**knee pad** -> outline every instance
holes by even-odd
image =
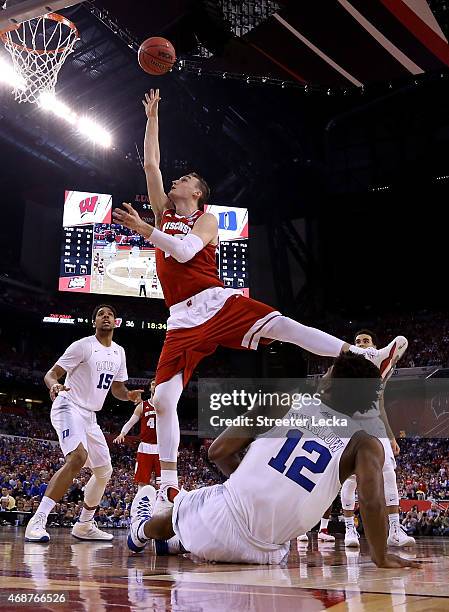
[[[355,475],[351,475],[343,484],[341,491],[341,500],[343,510],[353,511],[355,507],[355,492],[357,484]]]
[[[101,467],[92,468],[92,475],[85,487],[84,494],[84,502],[87,506],[92,508],[98,505],[100,502],[107,484],[112,474],[112,466],[110,463]]]
[[[384,488],[385,500],[386,506],[399,506],[399,496],[396,479],[396,472],[392,469],[384,469],[383,474],[384,484]]]

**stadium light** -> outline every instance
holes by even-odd
[[[57,99],[54,95],[47,92],[42,92],[39,99],[39,104],[42,109],[52,112],[61,118],[67,121],[73,125],[77,123],[77,115],[65,104]]]
[[[12,65],[8,62],[1,58],[0,59],[0,81],[11,86],[15,88],[25,89],[26,85],[25,80],[19,75],[15,71]]]
[[[82,117],[78,119],[77,127],[79,131],[90,138],[94,142],[106,148],[110,147],[112,144],[112,138],[110,133],[92,120],[86,117]]]
[[[111,134],[97,123],[87,117],[79,117],[76,112],[64,103],[57,99],[55,95],[44,91],[40,94],[39,101],[39,107],[43,110],[53,113],[77,128],[79,132],[86,136],[95,143],[106,148],[112,147],[112,138]],[[0,83],[2,82],[13,87],[26,88],[26,81],[19,75],[15,71],[12,64],[0,57]]]

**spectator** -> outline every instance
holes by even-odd
[[[14,498],[9,494],[9,490],[5,487],[2,487],[2,494],[1,501],[5,500],[7,510],[11,510],[15,507],[16,503]]]

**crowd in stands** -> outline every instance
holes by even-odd
[[[399,363],[399,367],[409,367],[438,366],[449,367],[449,320],[446,312],[434,311],[430,312],[422,311],[405,315],[391,314],[384,314],[377,319],[370,315],[369,319],[348,320],[340,317],[333,317],[320,322],[313,321],[309,323],[352,343],[354,339],[354,333],[363,328],[368,328],[378,335],[380,346],[384,346],[397,335],[404,335],[409,339],[409,345],[407,351]],[[309,374],[324,373],[331,364],[329,360],[308,355]]]
[[[410,535],[449,535],[449,507],[445,509],[439,502],[449,499],[449,439],[400,439],[401,453],[398,458],[398,484],[401,498],[416,500],[427,500],[431,502],[430,510],[419,510],[416,506],[409,511],[400,513],[402,524]],[[0,524],[2,524],[1,512],[6,510],[28,512],[35,511],[52,475],[63,464],[63,457],[58,445],[49,441],[25,438],[9,438],[0,436],[0,484],[2,495],[0,502]],[[112,445],[111,452],[114,471],[94,518],[102,527],[128,527],[130,506],[137,489],[133,480],[136,445]],[[195,438],[195,442],[182,442],[179,453],[179,467],[180,483],[188,489],[212,485],[223,481],[223,477],[207,458],[207,443],[200,444]],[[84,468],[62,500],[56,506],[48,521],[50,526],[72,526],[81,512],[84,489],[90,475],[89,469]],[[24,517],[20,514],[17,519],[19,525]],[[3,523],[11,523],[11,515]],[[46,437],[51,438],[49,425]]]
[[[398,489],[401,497],[409,499],[429,499],[437,501],[449,499],[449,442],[446,438],[425,440],[418,438],[400,440],[401,454],[399,458],[400,470],[398,474]]]
[[[63,464],[63,456],[58,445],[47,441],[25,438],[10,438],[0,435],[0,525],[15,522],[22,524],[24,517],[23,512],[35,512],[52,476]],[[130,509],[137,487],[133,481],[136,446],[125,445],[112,445],[111,453],[114,470],[98,509],[95,518],[98,524],[107,527],[123,528],[128,526]],[[188,489],[215,484],[223,479],[213,465],[208,462],[206,446],[202,445],[184,443],[179,450],[179,469],[180,483]],[[84,488],[90,476],[90,470],[83,468],[79,477],[75,479],[66,495],[55,507],[49,518],[49,526],[71,527],[80,515],[84,494]],[[16,515],[8,514],[2,520],[2,512],[20,512]]]
[[[416,505],[409,512],[402,512],[400,516],[401,522],[408,535],[413,536],[449,536],[449,509],[441,509],[436,503],[432,503],[430,509],[420,511]]]

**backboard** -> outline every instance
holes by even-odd
[[[0,10],[0,31],[10,30],[16,26],[16,25],[48,13],[54,13],[65,8],[81,3],[82,0],[6,0],[3,10]]]

